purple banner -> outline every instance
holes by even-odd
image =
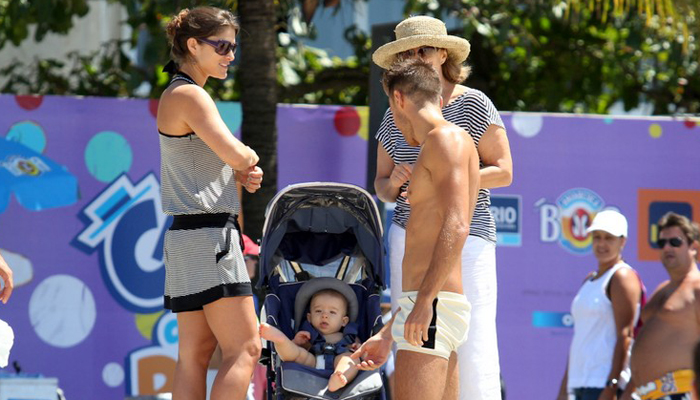
[[[85,98],[0,96],[0,209],[0,250],[15,272],[17,287],[8,305],[0,307],[0,317],[13,327],[16,337],[10,360],[16,360],[26,372],[57,378],[69,399],[122,399],[126,396],[170,391],[177,352],[177,327],[174,315],[162,311],[163,284],[162,237],[169,220],[160,212],[158,136],[155,121],[156,101],[103,98]],[[305,181],[329,180],[363,185],[366,178],[367,107],[313,107],[279,106],[279,186]],[[241,110],[239,103],[217,103],[219,109],[230,130],[240,136]]]
[[[160,212],[158,139],[154,117],[158,102],[132,99],[0,96],[0,248],[15,272],[17,287],[8,305],[0,306],[0,317],[14,327],[16,339],[9,360],[18,362],[25,372],[57,377],[68,398],[123,399],[126,395],[149,394],[171,390],[178,331],[174,316],[162,310],[163,274],[161,238],[169,220]],[[616,207],[630,219],[630,236],[623,253],[627,261],[639,271],[650,292],[667,277],[653,247],[654,223],[666,211],[672,209],[700,220],[697,154],[700,143],[700,130],[693,121],[664,118],[614,119],[598,117],[504,113],[515,164],[514,184],[509,188],[494,190],[492,210],[498,222],[499,336],[502,368],[509,398],[531,400],[554,396],[564,371],[571,331],[570,302],[586,274],[597,267],[584,228],[596,212],[605,207]],[[279,189],[291,183],[310,181],[336,181],[364,186],[367,160],[367,107],[278,106]],[[230,130],[239,135],[242,112],[238,103],[216,103]]]
[[[649,294],[668,277],[651,243],[655,241],[655,224],[666,211],[674,210],[700,221],[700,194],[698,162],[700,131],[693,120],[662,118],[615,118],[600,116],[547,115],[522,113],[504,113],[514,160],[514,180],[510,187],[493,191],[492,210],[497,219],[500,245],[497,252],[499,294],[498,325],[502,372],[508,390],[508,398],[528,400],[556,397],[565,369],[573,331],[570,310],[571,301],[588,273],[598,268],[591,250],[591,239],[584,231],[596,212],[609,207],[619,209],[629,220],[629,237],[623,252],[624,259],[640,273]]]

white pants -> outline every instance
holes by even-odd
[[[496,325],[497,288],[495,254],[495,244],[474,236],[469,236],[462,252],[462,276],[464,293],[472,306],[470,328],[467,340],[459,349],[458,354],[460,382],[460,400],[501,400],[500,372]],[[405,230],[396,224],[392,224],[389,230],[390,281],[392,312],[396,311],[402,291],[402,278],[401,269],[405,246]]]

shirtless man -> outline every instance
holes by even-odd
[[[661,250],[662,262],[671,279],[663,283],[658,287],[640,314],[644,324],[636,339],[632,350],[631,361],[632,381],[628,387],[635,388],[638,395],[644,400],[690,400],[690,395],[693,377],[693,350],[700,337],[700,274],[696,262],[698,252],[700,236],[698,225],[685,217],[669,212],[659,222],[659,235],[658,244]],[[622,399],[628,399],[631,390],[627,390]]]
[[[379,367],[386,359],[391,348],[392,339],[397,342],[398,350],[395,365],[395,398],[403,400],[420,399],[457,399],[459,383],[455,349],[466,340],[471,307],[463,293],[461,278],[461,252],[469,232],[469,227],[476,201],[479,184],[479,160],[473,141],[467,132],[444,119],[441,112],[441,86],[437,72],[430,65],[419,59],[402,61],[384,73],[383,83],[396,124],[410,146],[423,146],[414,167],[407,195],[411,205],[411,211],[406,230],[406,249],[402,266],[402,295],[399,301],[399,309],[391,322],[352,355],[357,360],[364,358],[357,368],[372,369]]]

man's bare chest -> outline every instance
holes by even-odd
[[[654,300],[647,304],[642,314],[644,320],[656,319],[657,318],[669,323],[676,321],[681,323],[695,317],[696,311],[696,299],[692,288],[686,287],[680,287],[673,290],[669,289],[659,293]]]
[[[411,206],[412,212],[423,207],[429,207],[431,203],[435,200],[437,194],[435,190],[431,176],[428,170],[421,166],[420,162],[417,162],[412,173],[411,180],[407,190],[408,198]]]

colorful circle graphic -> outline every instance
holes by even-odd
[[[649,133],[652,138],[657,138],[661,137],[663,131],[662,128],[659,124],[651,124],[649,128]]]
[[[85,160],[86,166],[93,177],[102,182],[110,182],[123,173],[129,171],[132,163],[132,151],[128,142],[123,136],[116,132],[110,131],[104,131],[95,135],[89,142],[85,151]]]
[[[110,362],[104,366],[102,373],[102,377],[103,381],[107,386],[112,387],[116,387],[122,384],[124,380],[125,376],[124,370],[121,365],[115,362]]]
[[[159,311],[159,312],[147,314],[135,314],[135,320],[137,329],[145,339],[151,340],[153,333],[153,329],[159,319],[163,315],[164,311]]]
[[[96,306],[92,292],[81,280],[69,275],[54,275],[41,282],[32,293],[29,303],[29,316],[32,327],[41,340],[54,347],[65,348],[77,345],[89,336],[95,323],[96,317]]]
[[[20,107],[26,110],[30,111],[36,109],[42,105],[43,101],[43,96],[31,95],[15,95],[15,100]]]
[[[31,121],[23,121],[15,124],[10,128],[6,136],[6,139],[12,141],[20,143],[33,150],[42,154],[46,146],[46,139],[44,131],[41,126]]]
[[[353,136],[357,134],[360,128],[361,124],[360,116],[355,108],[356,107],[342,107],[336,111],[334,118],[334,124],[337,131],[343,136]]]
[[[363,140],[368,140],[369,130],[369,107],[365,106],[361,106],[356,108],[357,111],[360,118],[361,123],[358,134]]]
[[[239,131],[242,123],[242,113],[241,104],[238,102],[217,102],[216,105],[222,118],[229,129],[234,134]]]
[[[542,128],[543,124],[543,119],[541,115],[534,115],[518,113],[513,115],[512,120],[512,124],[515,131],[521,136],[527,138],[531,138],[539,134]]]
[[[148,103],[149,111],[154,118],[156,118],[158,109],[159,101],[158,99],[149,99]]]

